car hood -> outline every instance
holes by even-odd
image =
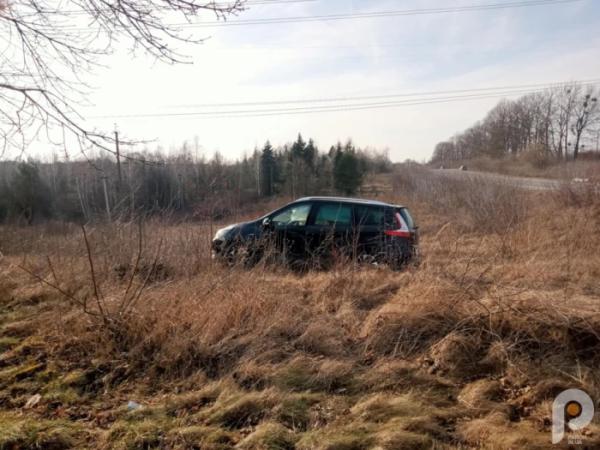
[[[218,230],[215,236],[215,239],[224,240],[229,240],[235,237],[240,237],[244,238],[251,235],[255,235],[260,232],[260,221],[250,221],[248,222],[243,222],[232,224]]]

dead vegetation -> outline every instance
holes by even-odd
[[[54,448],[304,449],[547,448],[550,441],[551,400],[566,387],[582,387],[594,398],[599,398],[600,326],[597,304],[600,294],[600,201],[592,195],[578,203],[559,193],[504,192],[502,186],[439,186],[437,181],[404,177],[396,184],[397,202],[408,204],[421,224],[423,262],[400,273],[383,268],[346,265],[300,275],[276,267],[226,268],[213,264],[207,253],[211,230],[202,225],[146,222],[141,247],[138,224],[88,226],[89,253],[77,227],[2,228],[0,298],[0,448]],[[600,430],[592,425],[585,436],[590,446],[600,445]],[[125,313],[121,305],[124,293],[140,293]],[[94,263],[94,280],[88,262],[91,253]],[[161,276],[149,276],[160,264]],[[101,320],[100,307],[111,321]],[[130,399],[142,406],[127,408]],[[82,311],[83,300],[92,314]]]

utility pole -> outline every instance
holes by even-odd
[[[81,191],[79,178],[78,177],[75,179],[77,192],[80,203],[80,204],[84,218],[87,221],[89,217],[82,192]]]
[[[261,184],[260,173],[260,167],[261,159],[260,154],[256,148],[255,152],[256,156],[256,168],[257,194],[260,198],[261,193],[260,184]]]
[[[102,176],[103,187],[104,193],[106,210],[108,221],[111,222],[111,216],[110,205],[107,188],[107,176]]]
[[[116,129],[114,133],[115,134],[116,154],[118,176],[117,193],[120,194],[122,186],[122,178],[121,167],[120,158],[119,137],[118,132]]]
[[[291,169],[291,188],[292,198],[294,199],[296,198],[295,187],[295,161],[293,153],[292,152]]]

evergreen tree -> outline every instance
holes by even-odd
[[[145,210],[156,212],[166,210],[174,206],[177,191],[176,180],[169,172],[165,165],[148,165],[145,169],[141,187],[141,202]]]
[[[48,187],[40,177],[39,169],[37,165],[31,162],[19,164],[12,183],[12,202],[11,206],[15,215],[22,217],[30,224],[37,218],[45,218],[51,216],[51,200]]]
[[[271,196],[275,193],[276,165],[275,154],[272,146],[268,140],[262,150],[260,167],[261,195],[267,197]]]
[[[318,154],[318,150],[315,145],[313,140],[309,138],[309,141],[304,150],[304,160],[307,166],[313,171],[314,171],[315,160]]]
[[[291,156],[293,161],[304,160],[305,158],[305,154],[306,144],[303,140],[301,134],[298,134],[297,140],[294,143],[291,148]]]
[[[335,149],[334,158],[334,167],[333,171],[334,181],[334,186],[337,191],[346,195],[352,195],[356,193],[362,182],[362,173],[360,160],[352,144],[348,143],[343,150],[339,147]]]

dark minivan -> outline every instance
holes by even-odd
[[[292,263],[325,265],[336,257],[343,256],[371,263],[385,264],[397,269],[417,257],[418,233],[417,227],[406,207],[375,201],[351,198],[329,197],[308,197],[297,200],[254,221],[231,225],[218,231],[212,242],[213,256],[231,263],[241,261],[252,264],[267,254],[275,254]]]

